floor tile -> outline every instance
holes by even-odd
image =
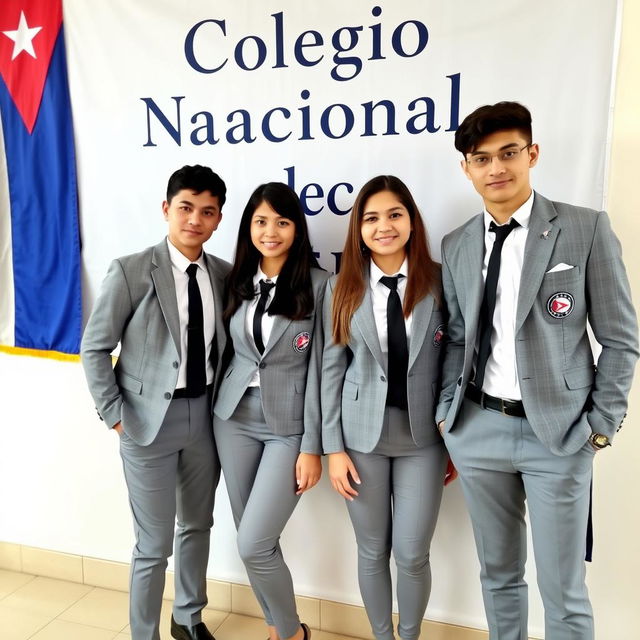
[[[111,630],[118,632],[124,630],[128,623],[128,594],[121,592],[96,588],[62,613],[59,618],[68,621]]]
[[[6,607],[0,603],[0,628],[2,631],[2,640],[28,640],[35,633],[51,621],[51,617],[17,609]]]
[[[39,614],[53,618],[60,614],[91,591],[93,587],[85,585],[42,577],[36,577],[6,597],[2,601],[3,606]]]
[[[74,623],[58,619],[55,619],[32,637],[31,640],[113,640],[115,636],[115,631],[102,629]]]
[[[33,580],[35,576],[12,571],[2,570],[0,568],[0,600],[4,598],[29,582]]]
[[[223,623],[219,626],[215,632],[216,640],[238,640],[240,637],[243,640],[264,640],[268,635],[267,628],[263,619],[235,614],[229,614]]]
[[[84,583],[90,585],[107,589],[122,591],[128,591],[129,587],[129,564],[84,557],[83,560],[83,569]]]

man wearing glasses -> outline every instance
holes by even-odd
[[[472,521],[480,564],[484,603],[492,640],[527,640],[527,586],[524,580],[526,554],[525,499],[528,505],[539,586],[545,609],[546,637],[555,640],[592,640],[594,632],[592,612],[585,583],[585,563],[593,455],[610,445],[624,418],[638,349],[636,318],[618,240],[612,232],[606,213],[550,201],[531,189],[529,172],[538,163],[539,146],[532,142],[531,113],[515,101],[481,107],[465,118],[455,135],[455,147],[463,154],[462,169],[484,201],[484,211],[444,238],[442,248],[444,294],[449,315],[449,343],[443,370],[443,386],[436,418],[459,475]],[[588,321],[602,350],[595,364],[587,332]]]

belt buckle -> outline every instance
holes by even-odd
[[[486,409],[485,399],[486,395],[481,389],[480,391],[480,395],[479,404],[480,406],[483,410]]]
[[[507,413],[507,408],[508,408],[505,402],[504,398],[499,398],[500,402],[500,410],[501,414],[506,416],[510,416],[512,414]]]

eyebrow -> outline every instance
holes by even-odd
[[[505,145],[504,145],[497,150],[499,151],[497,152],[506,150],[510,148],[515,147],[517,148],[519,146],[517,142],[513,142]],[[473,156],[478,155],[489,155],[490,151],[476,150],[469,153]]]
[[[384,212],[388,213],[400,210],[402,210],[406,208],[401,205],[397,206],[395,206],[383,211]],[[376,210],[372,210],[370,211],[366,211],[362,214],[364,218],[364,216],[374,214],[378,214],[381,212]]]

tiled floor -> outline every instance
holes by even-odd
[[[111,590],[0,569],[0,640],[130,640],[128,621],[128,594]],[[207,609],[203,613],[203,620],[219,640],[264,640],[268,635],[263,621],[256,618]],[[160,632],[163,640],[171,638],[169,630],[171,610],[171,602],[165,599],[163,607]],[[353,638],[314,630],[313,640],[353,640]]]

